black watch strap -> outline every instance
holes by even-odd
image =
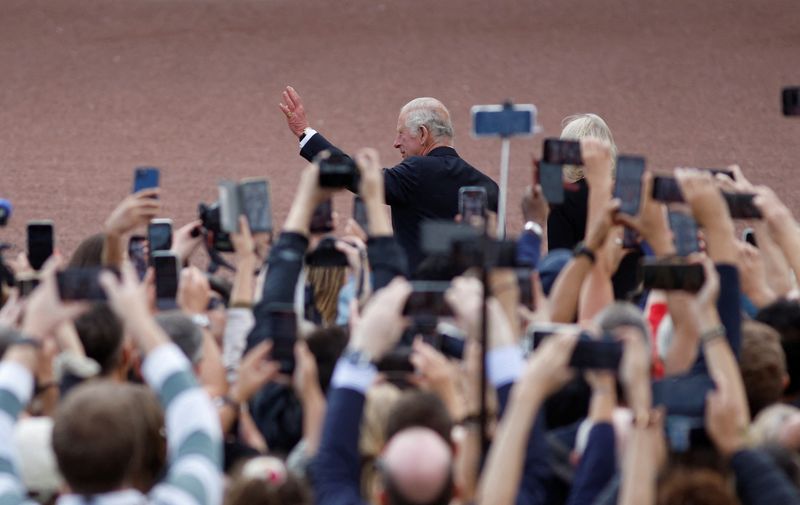
[[[586,246],[585,242],[581,241],[576,246],[573,251],[573,257],[586,256],[593,265],[596,261],[596,256],[594,252],[590,248]]]

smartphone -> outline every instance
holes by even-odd
[[[563,177],[563,166],[560,164],[545,162],[543,161],[539,163],[539,183],[542,189],[542,193],[548,204],[555,205],[563,204],[565,195]]]
[[[537,108],[532,104],[512,104],[508,103],[503,105],[476,105],[471,108],[473,123],[473,133],[476,137],[493,136],[506,137],[524,135],[532,135],[536,129]]]
[[[63,271],[57,272],[57,285],[60,298],[65,301],[78,300],[101,301],[106,300],[106,294],[99,282],[99,275],[107,269],[96,267],[89,267],[87,268],[69,268]]]
[[[313,234],[319,234],[332,232],[334,229],[332,200],[328,199],[320,204],[316,207],[310,221],[310,232]]]
[[[147,237],[149,248],[151,258],[155,252],[162,251],[169,251],[172,245],[172,219],[152,219],[148,226]]]
[[[179,280],[179,261],[176,255],[167,251],[157,251],[151,254],[155,272],[156,298],[156,305],[159,310],[169,310],[177,308],[177,299]]]
[[[445,281],[411,281],[412,291],[407,300],[403,310],[403,315],[414,316],[419,316],[442,317],[452,316],[452,310],[445,300],[444,296],[446,291],[450,287],[450,283]]]
[[[669,211],[668,216],[670,227],[673,233],[675,247],[677,256],[687,256],[700,250],[698,235],[698,227],[696,222],[691,215],[685,213],[674,211]]]
[[[453,244],[460,241],[473,240],[477,240],[481,235],[479,231],[474,228],[463,223],[457,223],[447,220],[424,220],[421,225],[420,235],[421,239],[421,248],[426,255],[446,255],[450,254],[453,248]]]
[[[800,87],[787,87],[782,90],[782,111],[784,116],[800,116]]]
[[[704,269],[702,264],[692,264],[670,260],[662,260],[646,258],[642,261],[641,270],[642,280],[645,289],[674,290],[696,292],[701,289],[705,281]]]
[[[319,183],[320,187],[333,188],[357,188],[359,179],[359,172],[354,160],[348,156],[340,152],[333,152],[326,158],[321,158],[318,160],[319,166]]]
[[[128,249],[128,257],[136,270],[140,280],[144,278],[148,267],[147,250],[147,240],[145,236],[139,235],[133,235],[129,238]]]
[[[39,278],[35,275],[31,275],[15,279],[15,284],[19,291],[19,295],[23,298],[27,298],[39,284]]]
[[[267,338],[272,341],[272,348],[270,352],[270,360],[280,362],[280,372],[284,374],[291,375],[295,369],[294,348],[297,337],[297,317],[294,311],[288,310],[270,310],[266,317]]]
[[[581,334],[581,335],[575,346],[569,362],[570,367],[578,369],[592,369],[617,370],[621,361],[623,353],[622,343],[608,339],[596,340],[587,334]]]
[[[635,249],[639,247],[639,241],[640,237],[637,231],[633,229],[625,226],[623,230],[622,249]]]
[[[531,268],[515,268],[515,272],[519,290],[519,303],[530,310],[535,310],[535,301],[532,282],[531,280],[532,270]]]
[[[742,240],[746,242],[755,247],[759,247],[758,246],[754,230],[751,228],[746,228],[743,232],[742,236]]]
[[[652,191],[651,195],[654,200],[669,203],[684,202],[684,198],[678,182],[674,177],[668,176],[656,176],[653,178]]]
[[[241,213],[241,204],[237,184],[232,181],[223,181],[218,184],[219,205],[220,213],[220,227],[223,232],[230,233],[239,233],[239,216]]]
[[[137,167],[134,172],[134,176],[133,193],[136,193],[145,189],[158,188],[160,179],[160,169],[153,167]]]
[[[28,250],[27,255],[30,266],[35,270],[39,271],[49,257],[53,254],[54,248],[54,231],[53,222],[49,220],[41,220],[27,222],[27,246]]]
[[[564,165],[583,165],[580,146],[580,142],[575,140],[564,140],[556,138],[548,138],[544,140],[542,162]]]
[[[266,232],[271,232],[273,228],[270,199],[270,190],[268,181],[265,179],[244,179],[238,186],[238,198],[241,205],[241,213],[246,216],[251,232],[255,233]]]
[[[752,202],[756,194],[746,193],[734,193],[722,192],[729,209],[732,219],[762,219],[762,215],[760,209]]]
[[[480,230],[484,230],[486,225],[487,207],[487,193],[485,188],[478,186],[467,186],[459,188],[459,212],[463,222]]]
[[[619,211],[632,216],[638,214],[639,210],[641,197],[642,179],[645,167],[645,161],[644,157],[620,155],[617,159],[616,178],[614,192],[614,197],[620,199],[621,203]]]

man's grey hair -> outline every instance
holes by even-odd
[[[638,307],[630,303],[624,302],[615,302],[604,309],[595,317],[594,321],[604,333],[610,333],[615,329],[622,326],[629,326],[638,328],[649,350],[651,341],[651,334],[649,325],[642,312]]]
[[[194,366],[202,359],[202,353],[203,335],[202,330],[195,325],[191,318],[190,318],[178,310],[173,310],[160,313],[155,316],[155,320],[164,331],[169,336],[173,343],[179,347]]]
[[[406,104],[401,110],[400,115],[405,114],[405,124],[413,136],[418,135],[418,131],[421,126],[425,126],[429,131],[434,139],[440,139],[442,138],[453,139],[454,135],[454,131],[449,112],[445,106],[437,99],[429,97],[421,97],[413,100]]]

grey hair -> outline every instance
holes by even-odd
[[[437,99],[429,97],[421,97],[413,100],[408,103],[401,109],[400,114],[405,114],[405,125],[414,137],[421,126],[425,126],[430,132],[434,139],[439,139],[443,138],[452,139],[454,136],[454,131],[449,112],[445,106]]]
[[[603,309],[595,318],[595,322],[604,333],[610,333],[615,329],[622,326],[629,326],[634,327],[640,331],[648,349],[650,348],[651,336],[649,325],[640,309],[636,306],[627,302],[616,302]]]
[[[202,353],[203,335],[202,330],[195,325],[191,318],[190,318],[177,309],[157,314],[154,319],[164,331],[169,336],[173,343],[179,347],[194,366],[202,359]]]
[[[582,114],[577,114],[566,117],[562,122],[562,126],[561,139],[579,140],[588,137],[594,138],[608,142],[611,147],[612,160],[616,161],[617,149],[611,132],[605,121],[598,115],[591,113],[586,113]],[[565,165],[563,169],[566,179],[570,182],[576,182],[584,177],[583,168],[579,166]]]

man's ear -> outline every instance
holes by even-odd
[[[430,139],[430,132],[427,128],[427,127],[423,125],[419,127],[419,139],[421,144],[423,145],[427,145]]]

